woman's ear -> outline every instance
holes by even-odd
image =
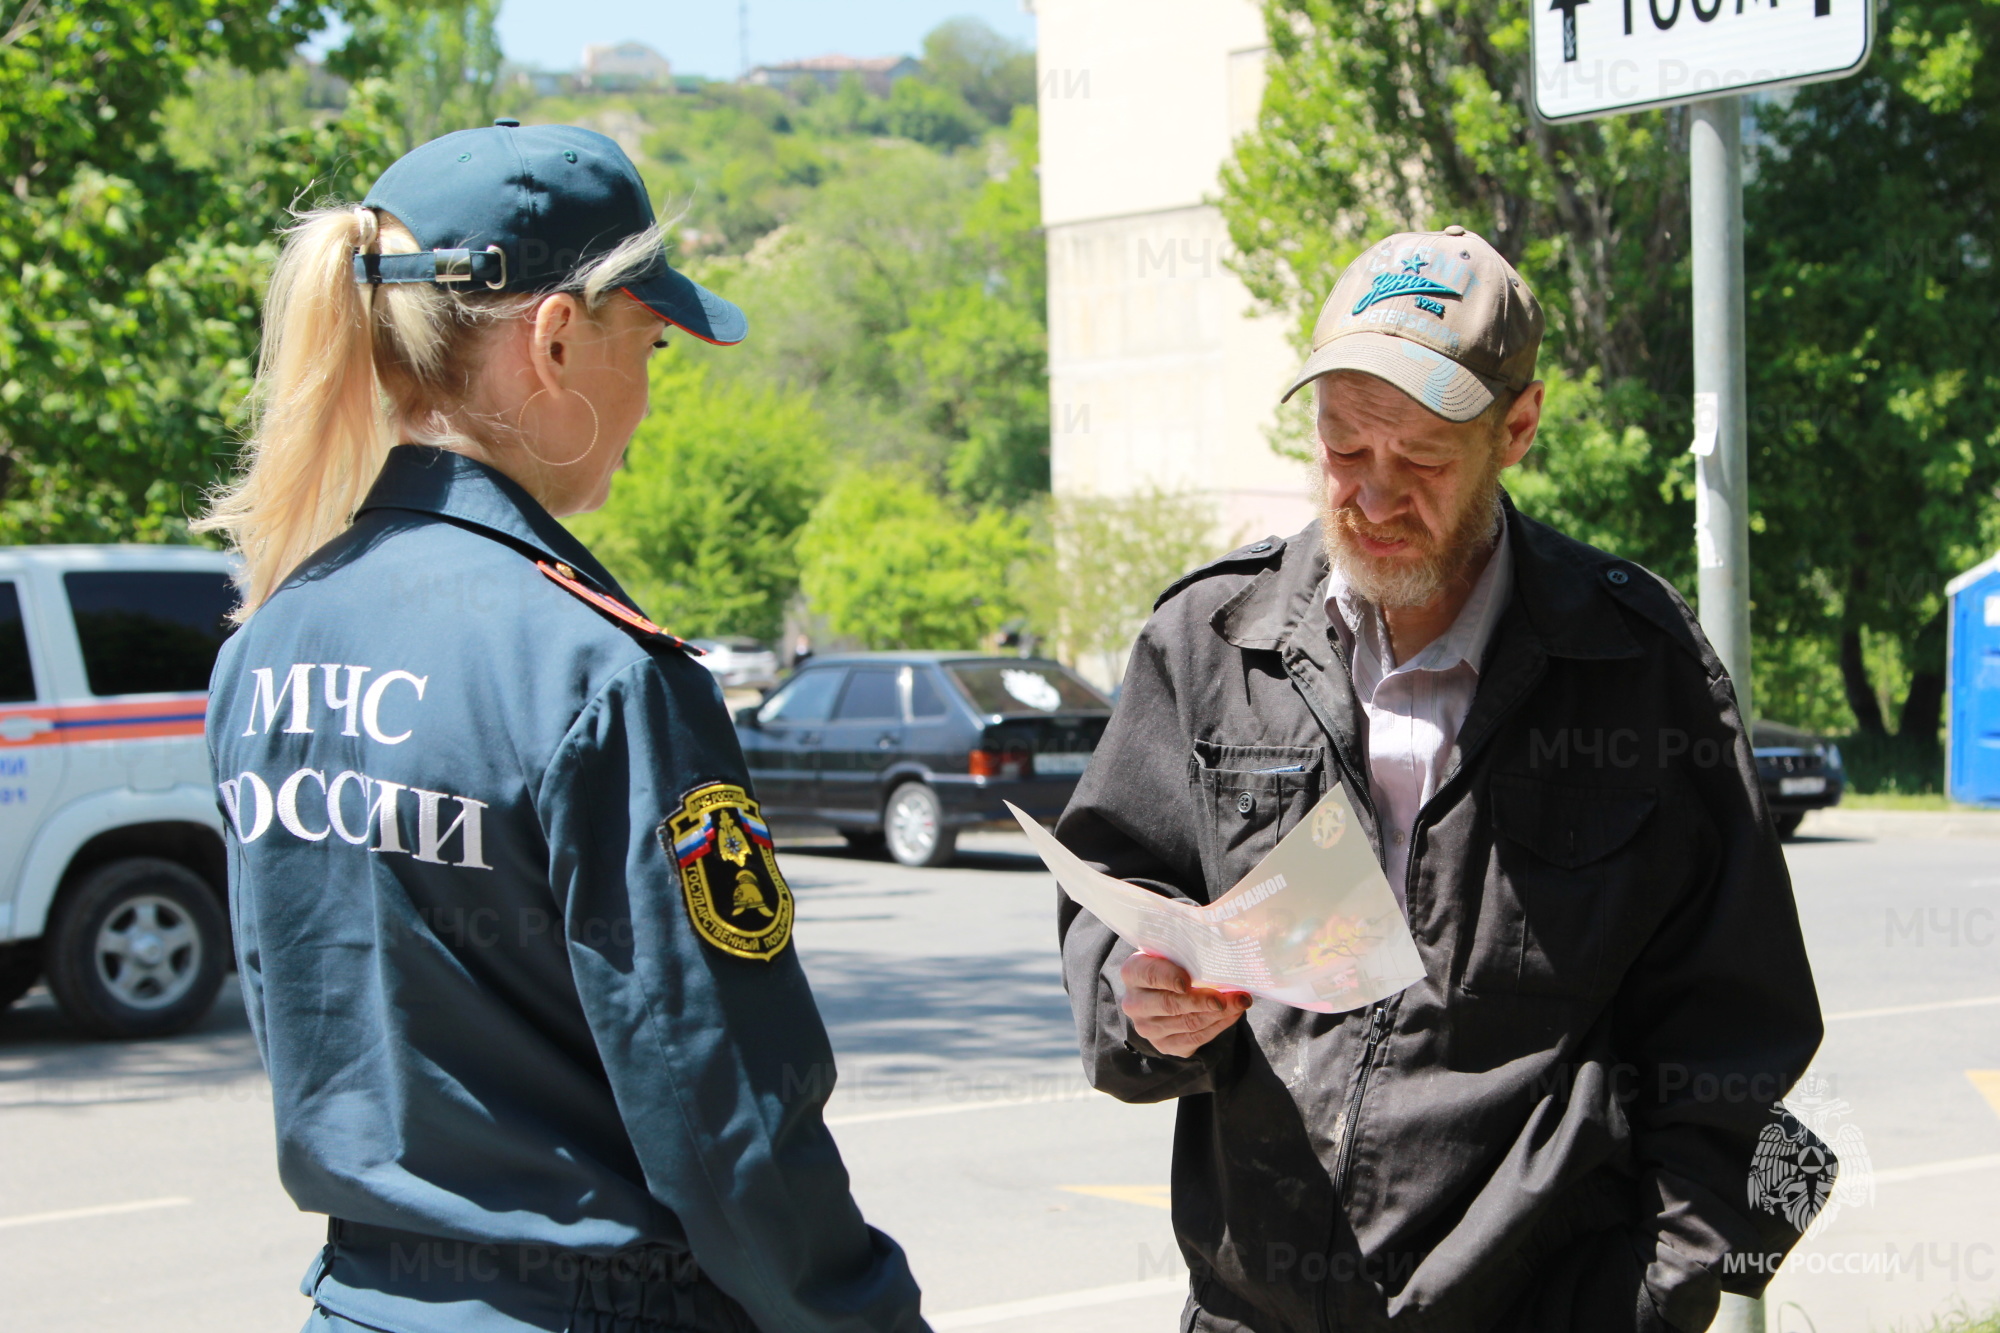
[[[559,394],[565,386],[572,360],[569,344],[574,339],[582,313],[576,298],[566,293],[559,293],[544,299],[536,309],[530,355],[539,388]]]

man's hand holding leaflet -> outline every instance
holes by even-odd
[[[1018,809],[1008,806],[1067,894],[1133,946],[1179,964],[1199,988],[1243,992],[1321,1013],[1347,1012],[1398,992],[1423,976],[1423,967],[1406,921],[1344,794],[1337,785],[1253,870],[1221,897],[1206,906],[1170,899],[1096,871]]]

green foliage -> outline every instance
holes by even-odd
[[[1035,114],[1020,110],[1003,145],[1010,162],[1004,174],[988,181],[969,205],[961,230],[960,282],[928,294],[910,313],[910,324],[887,339],[900,383],[929,430],[949,443],[943,472],[948,490],[969,503],[1017,506],[1049,488],[1049,408],[1046,374],[1045,253],[1039,229],[1039,187],[1035,172]]]
[[[779,636],[787,602],[797,584],[797,535],[821,494],[827,462],[827,426],[805,395],[715,379],[706,365],[681,357],[676,349],[657,358],[651,377],[652,411],[636,432],[607,506],[570,524],[654,618],[685,638],[743,633],[769,641]]]
[[[2000,207],[2000,70],[1988,55],[2000,40],[2000,9],[1948,0],[1907,0],[1890,11],[1890,28],[1869,66],[1856,78],[1799,89],[1795,97],[1761,107],[1757,126],[1765,143],[1746,202],[1752,394],[1762,428],[1752,433],[1752,481],[1760,526],[1754,582],[1759,617],[1779,617],[1799,635],[1861,638],[1863,629],[1893,641],[1913,688],[1900,725],[1925,742],[1935,731],[1943,667],[1942,586],[1950,577],[1987,555],[2000,532],[2000,329],[1986,314],[2000,299],[1990,221]],[[1849,686],[1850,698],[1884,679],[1876,666]]]
[[[939,148],[950,149],[961,147],[976,140],[984,127],[979,116],[959,95],[947,88],[915,78],[905,78],[895,84],[882,109],[880,123],[887,133]]]
[[[799,538],[803,591],[836,634],[856,640],[869,649],[968,649],[978,647],[1023,610],[1014,587],[1017,569],[1036,552],[1027,518],[991,508],[967,515],[918,482],[896,472],[855,471],[839,482],[819,504]]]
[[[179,162],[161,147],[161,108],[200,70],[226,59],[249,71],[275,69],[320,12],[282,7],[265,12],[204,3],[198,15],[132,2],[97,6],[86,23],[70,5],[52,5],[15,19],[0,53],[0,127],[14,180],[14,202],[0,220],[0,541],[185,540],[185,517],[234,452],[228,442],[254,361],[258,295],[275,251],[271,235],[289,203],[336,163],[358,170],[387,162],[365,98],[350,119],[237,146],[225,165]],[[14,122],[23,107],[43,109],[31,125]]]
[[[1021,579],[1035,628],[1060,646],[1066,657],[1102,666],[1105,679],[1123,675],[1117,659],[1129,648],[1161,592],[1183,574],[1219,554],[1231,543],[1214,539],[1217,521],[1213,504],[1197,495],[1149,491],[1121,497],[1066,496],[1051,500],[1047,509],[1056,538]]]
[[[400,131],[393,144],[396,157],[449,131],[491,124],[503,57],[495,28],[500,0],[377,0],[356,9],[346,43],[328,57],[329,71],[354,80],[379,74],[394,93]]]
[[[1942,794],[1945,789],[1945,752],[1935,737],[1855,733],[1838,738],[1850,790],[1859,795],[1915,795]]]
[[[844,451],[875,463],[910,466],[965,504],[1017,504],[1048,489],[1044,250],[1040,239],[1033,111],[1024,109],[993,146],[991,175],[965,154],[946,156],[911,143],[880,143],[849,154],[839,172],[809,194],[793,218],[745,257],[710,261],[698,276],[746,306],[753,333],[743,347],[710,354],[722,373],[781,381],[813,392],[836,425]]]
[[[160,110],[161,142],[175,163],[197,170],[215,170],[239,161],[246,147],[287,129],[317,126],[338,118],[347,101],[347,85],[321,68],[297,58],[277,70],[250,71],[213,59],[190,71],[187,92],[168,101]]]
[[[1519,467],[1505,475],[1508,491],[1523,512],[1571,536],[1609,550],[1628,551],[1644,547],[1651,538],[1657,510],[1668,507],[1692,486],[1692,470],[1685,455],[1668,456],[1655,468],[1651,440],[1639,425],[1615,425],[1617,414],[1608,408],[1595,366],[1578,379],[1553,364],[1542,370],[1547,388],[1543,419],[1534,448]],[[1640,491],[1641,478],[1659,477],[1653,495]]]
[[[1034,52],[1002,36],[975,18],[951,19],[935,28],[924,38],[924,79],[950,91],[993,124],[1006,125],[1019,109],[1034,104],[1036,70]]]
[[[226,0],[8,0],[0,5],[0,174],[18,197],[59,192],[85,164],[105,174],[130,176],[152,165],[157,113],[165,102],[183,89],[191,71],[204,60],[221,60],[249,71],[275,69],[285,64],[292,50],[323,27],[329,14],[351,19],[366,0],[281,0],[269,6],[248,6]]]

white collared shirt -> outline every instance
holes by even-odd
[[[1330,621],[1350,656],[1354,690],[1366,719],[1366,741],[1373,801],[1379,818],[1388,879],[1399,903],[1403,902],[1412,834],[1418,812],[1435,793],[1450,764],[1477,686],[1480,663],[1512,593],[1512,551],[1504,530],[1464,606],[1448,630],[1400,666],[1394,663],[1380,611],[1333,570],[1322,590]]]

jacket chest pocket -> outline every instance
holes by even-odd
[[[1658,802],[1653,789],[1585,788],[1499,774],[1490,783],[1493,835],[1473,938],[1462,976],[1463,987],[1475,993],[1585,997],[1599,995],[1616,980],[1605,975],[1605,933],[1621,899],[1640,890],[1649,839],[1639,836]]]
[[[1210,900],[1229,889],[1255,866],[1314,807],[1321,793],[1325,759],[1324,750],[1311,747],[1240,746],[1197,741],[1189,761],[1190,782],[1195,789],[1204,869]]]

